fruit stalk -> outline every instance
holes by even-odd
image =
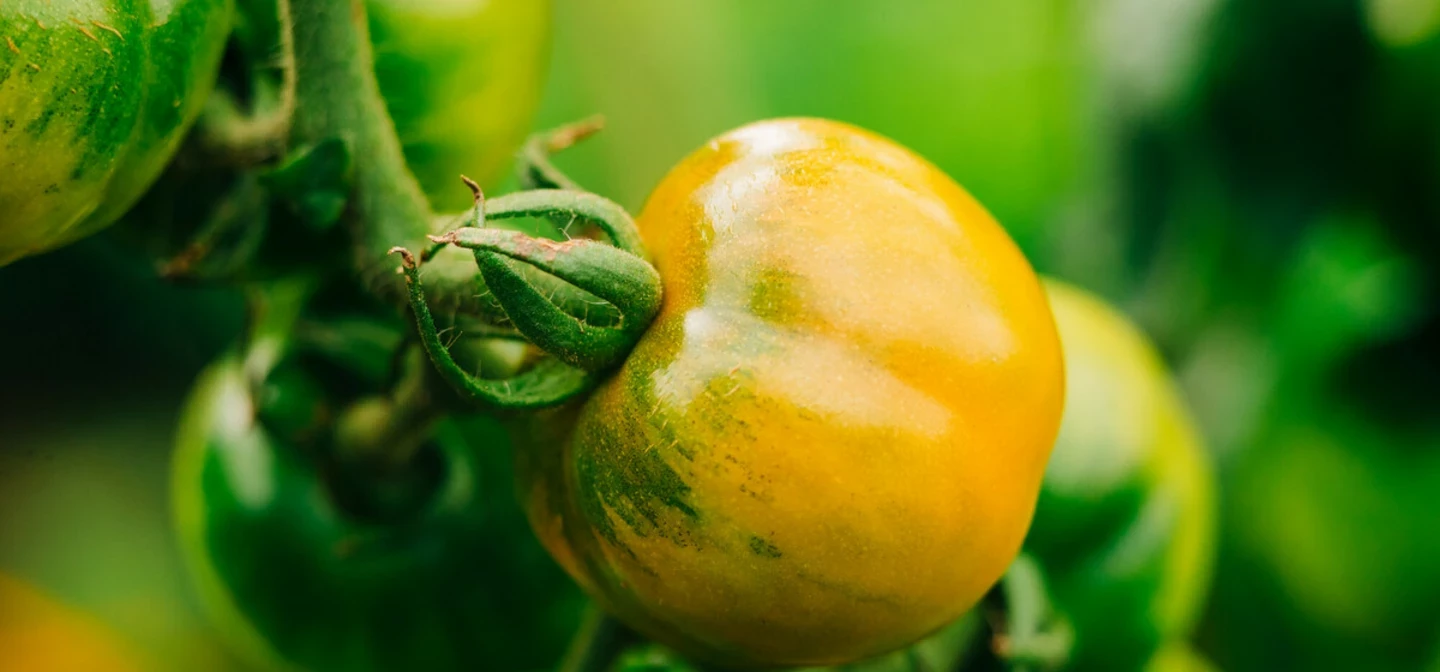
[[[401,146],[376,81],[365,4],[362,0],[292,0],[295,68],[295,110],[289,143],[293,150],[337,137],[345,141],[356,160],[353,182],[344,217],[353,245],[353,265],[364,286],[378,297],[399,307],[405,304],[407,294],[403,277],[395,272],[396,265],[388,250],[396,246],[425,247],[436,219],[403,156]],[[488,317],[483,309],[475,305],[480,280],[467,254],[441,255],[427,264],[430,292],[459,312]]]

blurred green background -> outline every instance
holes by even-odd
[[[1097,291],[1129,313],[1158,341],[1200,419],[1220,469],[1224,516],[1219,570],[1198,646],[1224,669],[1440,670],[1440,273],[1440,0],[783,0],[779,1],[557,0],[554,56],[540,126],[603,112],[608,129],[560,161],[584,184],[636,210],[670,165],[715,134],[758,118],[810,114],[849,121],[892,137],[935,162],[984,202],[1021,244],[1037,268]],[[193,377],[240,330],[241,304],[233,293],[161,284],[142,260],[104,237],[0,270],[0,522],[0,569],[32,580],[73,604],[88,608],[177,670],[218,669],[231,662],[195,615],[168,528],[165,465],[179,402]]]

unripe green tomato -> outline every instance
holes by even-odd
[[[231,0],[8,0],[0,3],[0,265],[71,242],[106,227],[133,205],[161,172],[201,108],[215,80],[231,17]]]
[[[276,395],[268,404],[257,398],[251,377],[264,352],[247,360],[227,355],[203,373],[191,396],[178,435],[172,474],[172,501],[181,551],[202,605],[229,645],[265,669],[349,672],[414,670],[543,669],[557,658],[576,622],[581,597],[529,534],[502,467],[509,456],[498,427],[478,432],[452,421],[443,422],[402,480],[387,480],[382,488],[348,477],[337,460],[325,458],[327,444],[308,439],[314,429],[290,420],[326,414],[303,412],[313,405],[308,392]],[[275,404],[298,403],[302,412],[276,413]],[[292,383],[277,377],[269,387]]]
[[[368,0],[376,74],[408,162],[436,210],[457,211],[470,206],[472,196],[458,178],[463,174],[486,186],[495,183],[509,166],[536,113],[549,58],[551,5],[549,0]]]
[[[1207,596],[1214,555],[1216,506],[1213,471],[1198,434],[1162,360],[1144,335],[1116,310],[1091,294],[1052,279],[1045,283],[1062,341],[1067,373],[1066,407],[1026,546],[1044,566],[1057,607],[1072,619],[1077,634],[1071,669],[1117,670],[1140,669],[1164,642],[1188,635]]]

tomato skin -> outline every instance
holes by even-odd
[[[1070,670],[1140,669],[1165,641],[1186,637],[1197,619],[1209,587],[1217,531],[1214,475],[1199,435],[1159,355],[1142,333],[1117,311],[1086,292],[1052,279],[1045,284],[1059,329],[1067,364],[1067,406],[1026,545],[1044,567],[1057,604],[1073,619],[1078,636]]]
[[[138,672],[143,669],[136,655],[114,634],[97,621],[60,603],[28,584],[8,575],[0,574],[0,672],[67,672],[82,670],[89,672]]]
[[[147,0],[11,0],[0,5],[0,123],[0,210],[0,265],[71,242],[108,226],[134,204],[160,173],[199,112],[215,80],[231,17],[231,0],[180,0],[172,3]]]
[[[1004,231],[965,191],[922,159],[887,140],[839,122],[787,118],[753,124],[719,137],[680,163],[654,191],[638,222],[666,288],[662,311],[620,370],[584,404],[563,447],[543,456],[521,460],[532,524],[551,552],[600,603],[636,629],[697,659],[735,666],[817,665],[850,661],[905,646],[960,616],[999,578],[1020,547],[1060,417],[1064,375],[1054,325],[1035,274]],[[541,423],[562,434],[567,422],[550,417]]]
[[[436,210],[460,212],[471,205],[471,194],[458,179],[462,173],[484,185],[492,185],[506,172],[536,113],[549,60],[551,3],[546,0],[367,0],[376,74],[407,161]]]
[[[545,667],[565,644],[578,614],[578,596],[526,533],[518,511],[507,520],[502,500],[486,491],[509,493],[484,476],[495,466],[479,458],[479,451],[501,447],[471,445],[454,425],[442,425],[435,437],[443,474],[434,495],[420,510],[394,519],[359,518],[337,500],[330,471],[318,467],[314,447],[278,438],[258,416],[247,373],[254,363],[227,356],[202,374],[189,402],[179,433],[172,475],[172,499],[182,551],[203,606],[231,644],[267,669],[292,665],[311,671],[526,669]],[[286,403],[310,406],[314,396],[300,389]]]

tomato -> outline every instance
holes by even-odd
[[[538,107],[545,72],[548,66],[551,4],[548,0],[367,0],[377,77],[409,165],[433,204],[439,210],[458,211],[470,206],[471,196],[458,179],[461,173],[489,186],[508,169]]]
[[[664,307],[623,364],[583,405],[538,420],[552,436],[531,439],[550,448],[520,452],[525,494],[536,533],[573,576],[609,611],[646,635],[700,660],[732,665],[832,664],[871,656],[907,645],[962,615],[1000,576],[1020,548],[1061,413],[1063,367],[1053,320],[1034,272],[1001,227],[963,189],[918,156],[879,136],[834,121],[790,119],[756,123],[718,137],[679,164],[655,190],[637,223],[664,284]]]
[[[0,213],[0,265],[76,240],[107,226],[132,206],[160,173],[201,108],[214,81],[231,19],[231,0],[120,1],[114,0],[11,0],[0,4],[0,169]]]
[[[1215,479],[1197,431],[1161,359],[1141,332],[1101,299],[1053,279],[1046,285],[1063,344],[1067,371],[1067,405],[1026,545],[1044,566],[1057,606],[1071,617],[1077,633],[1072,668],[1106,670],[1139,669],[1164,641],[1188,635],[1208,593],[1216,532]]]
[[[79,670],[90,672],[138,672],[143,669],[136,656],[123,641],[96,621],[59,603],[34,587],[8,575],[0,574],[0,672],[68,672]]]
[[[478,434],[491,445],[474,444],[454,421],[443,421],[410,467],[384,478],[354,476],[327,449],[336,403],[314,372],[318,364],[296,364],[289,346],[258,338],[244,356],[226,356],[203,373],[190,398],[178,436],[172,474],[172,498],[182,551],[204,607],[233,645],[252,660],[269,666],[285,662],[313,671],[500,669],[537,669],[552,663],[578,620],[579,595],[530,536],[500,465],[509,459],[498,426]]]

